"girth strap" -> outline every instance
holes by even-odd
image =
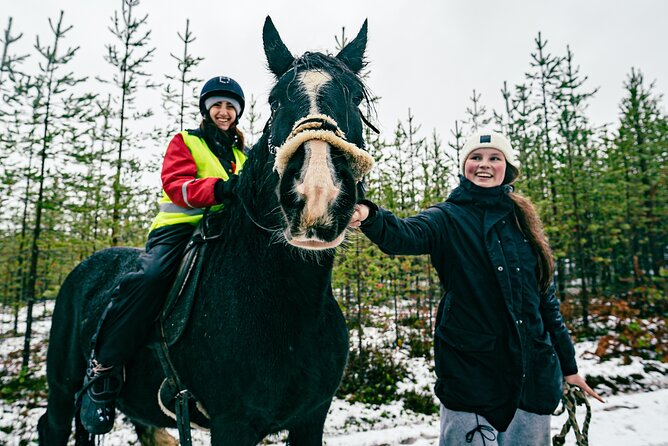
[[[190,392],[184,385],[169,356],[169,348],[163,336],[159,343],[159,347],[156,351],[165,376],[174,383],[178,390],[176,401],[176,419],[179,436],[179,441],[181,446],[191,446],[192,442],[190,430],[190,420],[188,402],[192,396]]]
[[[186,388],[176,396],[176,412],[177,426],[179,433],[180,445],[190,445],[192,444],[190,426],[189,405],[189,400],[191,396],[190,392]]]

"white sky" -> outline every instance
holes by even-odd
[[[588,75],[588,89],[600,87],[598,94],[590,101],[589,116],[595,124],[614,122],[617,118],[623,83],[632,66],[640,68],[648,81],[657,80],[657,92],[664,94],[668,91],[665,22],[668,17],[668,0],[504,0],[431,1],[367,0],[338,0],[327,2],[296,0],[244,0],[215,2],[210,0],[143,0],[137,9],[138,16],[148,13],[153,43],[157,48],[153,62],[148,68],[159,82],[164,80],[164,74],[175,74],[176,66],[169,54],[183,51],[175,32],[183,32],[187,17],[197,39],[192,48],[194,55],[206,57],[194,74],[203,79],[225,73],[241,82],[248,98],[253,94],[262,106],[263,120],[267,118],[266,96],[271,84],[262,49],[261,30],[266,15],[271,15],[288,48],[296,55],[308,50],[335,50],[335,37],[345,25],[347,37],[354,37],[365,18],[369,18],[369,43],[367,51],[371,72],[368,84],[373,92],[382,98],[378,108],[380,128],[389,141],[398,119],[404,119],[410,106],[426,137],[435,129],[447,141],[455,120],[463,120],[473,89],[482,94],[482,102],[489,110],[503,107],[499,90],[505,80],[511,85],[524,80],[539,30],[548,42],[548,52],[564,55],[569,44],[583,75]],[[14,30],[25,34],[13,51],[29,52],[37,33],[49,42],[48,17],[57,18],[60,9],[65,10],[65,22],[74,26],[66,41],[69,46],[81,46],[75,61],[77,74],[110,76],[111,68],[103,59],[105,43],[116,42],[108,29],[114,10],[120,9],[121,0],[1,0],[0,25],[4,30],[9,16],[14,17]],[[160,110],[159,94],[155,93],[145,106]],[[91,88],[102,88],[91,80]]]

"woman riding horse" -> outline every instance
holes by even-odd
[[[246,158],[243,133],[237,126],[244,109],[245,101],[243,90],[235,80],[225,76],[211,78],[204,84],[199,97],[199,108],[203,118],[198,129],[179,132],[172,138],[164,157],[162,171],[163,196],[159,204],[159,211],[150,228],[145,250],[139,257],[139,269],[125,274],[116,290],[95,334],[82,391],[80,391],[80,417],[83,427],[90,433],[96,435],[107,433],[112,429],[115,415],[115,399],[120,392],[123,380],[122,368],[145,342],[154,322],[162,307],[185,248],[202,218],[204,208],[223,209],[223,201],[231,197]]]
[[[291,446],[321,446],[323,428],[330,404],[341,379],[348,352],[347,326],[330,287],[335,248],[343,241],[358,197],[356,185],[372,166],[372,159],[364,150],[360,103],[368,97],[360,76],[366,44],[366,22],[356,37],[334,57],[313,52],[295,58],[284,44],[269,17],[263,29],[264,50],[276,83],[269,96],[272,112],[261,138],[248,155],[236,192],[221,215],[222,234],[206,248],[190,317],[182,336],[169,350],[173,365],[185,387],[198,401],[197,405],[208,417],[202,426],[210,429],[213,446],[254,446],[271,433],[287,430]],[[47,362],[49,393],[48,406],[38,425],[40,444],[66,446],[75,412],[74,395],[82,386],[91,340],[103,312],[122,277],[140,266],[140,250],[114,247],[95,254],[76,267],[61,286],[54,311]],[[116,400],[118,408],[140,429],[175,426],[175,421],[158,405],[158,391],[165,378],[156,353],[144,346],[125,363],[125,382]],[[78,421],[76,439],[80,444],[90,440]]]

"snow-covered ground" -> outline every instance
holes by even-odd
[[[598,386],[597,390],[606,397],[605,405],[591,400],[592,418],[589,433],[589,445],[668,446],[668,366],[657,362],[633,358],[629,365],[617,360],[601,362],[591,353],[595,350],[594,342],[584,342],[576,345],[581,373],[586,376],[596,376],[611,384]],[[424,446],[438,444],[438,415],[428,416],[404,409],[401,402],[378,406],[367,405],[335,399],[327,421],[325,440],[326,446],[382,446],[407,445]],[[46,401],[41,398],[34,401],[23,400],[12,403],[0,399],[0,445],[23,445],[37,443],[36,426],[38,417],[43,413]],[[24,337],[7,337],[3,334],[0,338],[0,387],[18,373]],[[33,356],[37,377],[45,373],[44,361],[50,321],[51,304],[35,306],[34,338],[33,345],[38,347]],[[404,352],[398,351],[395,356],[401,360],[410,362],[408,368],[412,376],[401,383],[398,390],[432,388],[434,378],[429,370],[429,362],[421,358],[408,358]],[[105,437],[105,446],[124,446],[137,443],[137,437],[129,422],[120,416],[113,431]],[[7,333],[12,327],[11,314],[0,314],[0,333]],[[372,342],[388,334],[387,330],[370,329],[365,330],[365,334]],[[193,432],[193,444],[198,445],[209,444],[207,432]],[[566,414],[553,417],[552,434],[558,433],[566,420]],[[262,444],[284,444],[284,435],[278,435]],[[566,445],[576,445],[572,431],[567,438]],[[579,406],[580,426],[583,420],[583,408]],[[19,325],[21,332],[24,325],[22,321]]]

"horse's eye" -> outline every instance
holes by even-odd
[[[353,93],[352,100],[353,101],[355,105],[359,105],[362,101],[364,98],[364,94],[362,91],[358,91],[358,92]]]
[[[280,103],[277,99],[271,98],[269,98],[269,100],[271,111],[272,113],[276,111],[278,108],[280,104]]]

